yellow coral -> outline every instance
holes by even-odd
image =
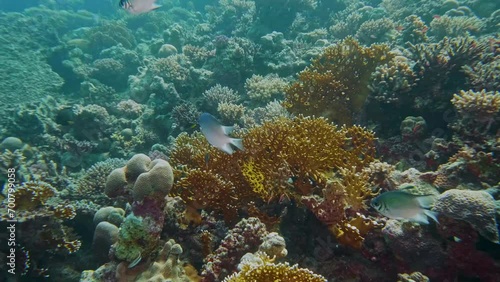
[[[173,195],[181,196],[191,207],[212,209],[226,215],[235,215],[234,210],[245,206],[251,202],[259,200],[270,201],[285,197],[300,201],[301,197],[320,193],[329,179],[327,175],[332,172],[349,171],[336,177],[346,177],[343,189],[338,203],[340,211],[348,207],[358,210],[364,207],[364,201],[372,194],[367,188],[368,178],[363,176],[362,171],[374,158],[375,150],[373,133],[359,126],[338,128],[323,118],[313,118],[300,116],[292,119],[279,118],[250,129],[244,134],[240,133],[244,143],[245,151],[239,151],[231,155],[226,154],[208,144],[202,135],[198,133],[192,135],[182,134],[178,137],[171,155],[171,162],[176,169],[176,182],[172,191]]]
[[[245,177],[255,193],[259,194],[262,198],[267,198],[269,191],[265,189],[265,187],[263,183],[265,179],[264,175],[256,165],[254,161],[253,160],[249,160],[249,161],[243,163],[242,168],[242,172]]]
[[[345,220],[335,225],[330,226],[329,229],[336,237],[338,242],[344,245],[352,247],[357,249],[361,248],[364,241],[364,236],[369,232],[375,228],[380,228],[383,226],[377,222],[366,217],[358,213],[357,216],[349,220]]]
[[[321,56],[313,60],[312,64],[299,74],[299,79],[285,90],[286,94],[285,106],[294,113],[309,115],[320,115],[340,124],[352,124],[354,116],[360,112],[369,93],[368,85],[371,75],[375,70],[377,66],[386,63],[395,56],[390,53],[388,45],[373,45],[369,47],[363,47],[354,39],[350,37],[333,46],[327,48]]]
[[[241,271],[226,278],[223,282],[286,282],[290,281],[297,282],[326,282],[327,280],[323,276],[316,274],[309,270],[304,268],[299,268],[297,264],[292,266],[287,263],[281,263],[275,264],[266,254],[259,254],[260,263],[252,264],[244,264]]]
[[[231,182],[224,179],[211,171],[206,171],[198,169],[194,169],[187,172],[186,176],[181,179],[174,185],[172,194],[180,196],[186,202],[188,206],[198,209],[208,208],[221,212],[226,220],[229,221],[235,220],[237,216],[235,210],[239,201],[235,187]]]
[[[494,115],[500,111],[500,92],[488,91],[483,90],[479,92],[471,91],[473,90],[465,91],[461,90],[459,94],[455,94],[451,101],[456,109],[461,115],[472,118],[482,120],[490,118],[493,118]]]

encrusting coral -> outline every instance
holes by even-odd
[[[390,61],[394,55],[390,52],[388,45],[373,45],[369,47],[363,47],[354,39],[349,37],[339,43],[325,49],[323,54],[312,61],[312,64],[299,74],[298,81],[293,83],[285,90],[286,94],[284,105],[293,113],[308,115],[320,115],[340,124],[351,124],[362,109],[370,91],[368,85],[372,73],[378,66]]]

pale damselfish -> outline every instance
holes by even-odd
[[[233,130],[234,126],[225,126],[221,125],[219,121],[212,115],[207,113],[202,113],[198,120],[199,126],[200,124],[201,131],[211,145],[229,154],[233,154],[235,147],[243,151],[244,149],[242,139],[232,138],[228,136]]]
[[[384,216],[394,219],[407,219],[407,220],[424,224],[428,224],[429,222],[427,216],[438,222],[436,212],[429,210],[435,199],[435,195],[414,195],[404,191],[388,191],[371,200],[371,206]]]
[[[128,12],[132,14],[140,14],[149,12],[158,8],[162,6],[155,4],[156,0],[120,0],[119,5],[122,8]]]

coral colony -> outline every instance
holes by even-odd
[[[192,0],[140,0],[0,1],[0,188],[0,236],[0,281],[130,282],[134,281],[217,282],[423,281],[500,282],[500,235],[500,1],[490,0]]]

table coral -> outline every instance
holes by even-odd
[[[306,115],[320,115],[340,124],[352,124],[356,117],[361,111],[369,92],[368,84],[372,73],[378,65],[384,64],[391,60],[394,55],[390,53],[388,45],[373,45],[369,47],[363,47],[354,39],[349,37],[336,45],[326,48],[321,56],[313,60],[311,65],[299,74],[298,81],[293,83],[285,90],[286,94],[285,106],[293,113],[298,113]]]

